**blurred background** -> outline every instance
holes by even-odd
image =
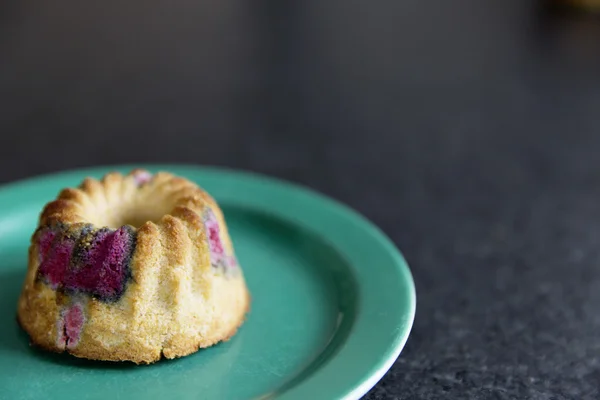
[[[76,1],[4,0],[0,5],[0,183],[71,168],[121,163],[174,162],[224,166],[260,172],[310,186],[357,209],[381,227],[403,251],[414,273],[418,295],[417,318],[406,348],[388,375],[365,398],[369,399],[457,398],[524,399],[598,399],[600,383],[600,274],[598,269],[600,232],[600,19],[593,13],[531,0],[375,1],[336,0],[268,1],[205,0],[80,2]]]

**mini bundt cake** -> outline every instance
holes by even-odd
[[[65,352],[88,359],[152,363],[162,358],[181,357],[230,338],[242,323],[249,306],[249,296],[243,275],[238,265],[221,210],[209,195],[192,182],[165,172],[153,175],[143,170],[136,170],[125,176],[118,173],[109,173],[100,181],[88,178],[77,188],[64,189],[55,200],[46,205],[40,216],[38,228],[33,235],[29,252],[28,270],[18,304],[18,321],[30,337],[33,344],[57,352]]]

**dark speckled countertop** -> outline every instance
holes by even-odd
[[[537,1],[340,1],[149,1],[55,2],[7,0],[0,7],[0,183],[42,173],[97,164],[149,162],[179,162],[223,165],[261,172],[308,185],[356,208],[384,229],[405,254],[414,274],[418,296],[417,318],[408,344],[391,370],[366,399],[596,399],[600,391],[600,19],[581,15],[559,15],[546,11]]]

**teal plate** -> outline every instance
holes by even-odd
[[[83,360],[67,355],[51,354],[29,347],[28,338],[16,324],[16,305],[26,268],[28,243],[40,210],[62,187],[75,186],[86,176],[100,177],[108,171],[129,171],[133,166],[105,167],[61,173],[13,183],[0,188],[0,377],[0,399],[137,399],[160,398],[193,399],[357,399],[366,393],[389,369],[398,356],[409,335],[415,312],[415,289],[409,270],[400,253],[383,233],[361,216],[331,199],[291,184],[252,174],[219,169],[177,165],[145,165],[151,171],[166,170],[197,182],[214,196],[223,208],[230,232],[252,296],[252,309],[245,324],[230,341],[177,360],[164,360],[150,366],[138,366],[128,363],[106,363]]]

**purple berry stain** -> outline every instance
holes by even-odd
[[[211,258],[211,262],[214,266],[218,266],[223,260],[225,256],[224,251],[224,247],[220,235],[220,227],[217,219],[214,213],[211,209],[207,209],[204,220]]]
[[[210,254],[212,266],[216,268],[222,268],[226,271],[231,271],[238,265],[237,260],[233,254],[228,254],[226,253],[224,244],[221,237],[221,230],[218,219],[212,210],[209,208],[205,211],[204,218],[204,222]]]
[[[230,268],[234,268],[238,266],[237,258],[234,256],[227,256],[226,259],[226,266]]]
[[[99,230],[89,246],[89,250],[80,252],[77,262],[78,266],[69,270],[63,283],[66,289],[72,291],[82,291],[104,299],[114,299],[119,297],[124,288],[124,284],[127,277],[127,265],[132,247],[130,233],[126,228],[122,227],[115,231]]]
[[[56,231],[51,229],[47,228],[40,231],[39,246],[39,251],[40,261],[43,261],[51,247],[52,244],[56,236]]]
[[[134,180],[138,186],[141,186],[151,181],[152,179],[152,175],[151,173],[147,171],[142,170],[140,171],[136,171],[133,175]]]
[[[75,348],[79,342],[85,319],[82,304],[76,303],[67,307],[62,311],[57,324],[58,337],[57,338],[57,345],[62,348],[66,347],[69,349]]]
[[[126,284],[131,275],[129,265],[130,260],[135,247],[135,232],[130,228],[125,226],[115,230],[105,228],[94,231],[90,228],[83,230],[77,234],[67,235],[61,232],[57,232],[47,253],[42,259],[38,272],[39,276],[53,288],[71,293],[86,293],[104,301],[115,301],[119,299],[125,290]],[[43,253],[50,234],[41,234],[39,242],[39,250]]]
[[[52,235],[48,234],[42,234],[40,245],[41,260],[38,273],[46,278],[51,287],[55,289],[63,282],[70,262],[75,243],[73,239],[59,234]],[[47,245],[50,237],[54,237],[51,246]]]

